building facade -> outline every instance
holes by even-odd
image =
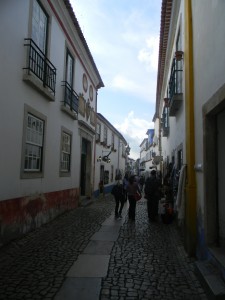
[[[224,160],[225,146],[223,130],[225,122],[225,87],[224,72],[225,56],[224,52],[225,38],[223,31],[225,21],[222,15],[225,10],[225,1],[216,1],[206,0],[203,4],[193,0],[182,0],[178,1],[162,0],[162,6],[157,86],[156,109],[155,119],[160,120],[162,153],[164,164],[172,163],[180,176],[176,203],[182,224],[185,245],[187,252],[191,255],[196,255],[199,259],[211,264],[218,269],[218,273],[224,282],[225,276],[224,254],[225,238],[224,174],[225,166]],[[218,58],[212,60],[212,56]]]
[[[101,78],[71,6],[69,0],[48,0],[14,1],[10,0],[1,2],[0,17],[0,32],[1,42],[0,55],[1,67],[0,74],[1,96],[0,128],[2,145],[1,150],[0,170],[1,174],[0,191],[0,224],[1,228],[0,245],[29,231],[51,220],[58,215],[70,209],[77,207],[82,196],[86,197],[91,195],[94,172],[93,166],[95,146],[95,127],[98,89],[104,86]]]
[[[105,193],[110,192],[113,184],[115,184],[115,181],[118,177],[122,179],[125,174],[128,157],[130,151],[127,142],[117,129],[101,114],[97,112],[96,131],[96,149],[95,158],[94,194],[97,197],[101,191]]]

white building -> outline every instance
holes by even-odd
[[[140,166],[139,171],[140,169],[140,175],[145,176],[143,177],[148,178],[152,169],[161,170],[161,164],[162,158],[159,145],[159,140],[157,135],[158,129],[157,131],[157,124],[155,121],[155,127],[156,129],[148,129],[146,133],[148,137],[144,139],[140,145]]]
[[[224,196],[225,160],[224,156],[225,150],[225,137],[224,133],[225,119],[225,81],[224,76],[225,54],[224,50],[225,44],[225,37],[224,33],[225,21],[223,17],[225,9],[225,1],[204,0],[204,5],[201,1],[187,0],[176,1],[168,0],[163,0],[162,5],[158,73],[156,107],[156,119],[161,120],[161,131],[162,155],[166,163],[172,162],[177,169],[181,171],[183,181],[181,197],[177,198],[179,205],[178,216],[182,213],[181,218],[186,250],[191,255],[196,255],[200,260],[204,260],[204,269],[212,263],[213,267],[207,271],[211,276],[224,285],[225,277],[224,253],[225,241],[225,207]],[[217,269],[216,275],[210,272]]]
[[[97,113],[96,134],[96,151],[95,155],[96,159],[94,163],[95,165],[94,188],[94,192],[95,196],[99,196],[99,186],[104,184],[104,193],[111,191],[112,186],[115,182],[117,176],[124,177],[125,173],[126,163],[129,153],[129,146],[124,138],[112,124],[99,113]]]
[[[97,90],[104,86],[84,37],[68,0],[23,0],[17,1],[9,0],[1,2],[0,15],[0,66],[1,103],[0,120],[1,149],[0,170],[1,174],[0,189],[0,215],[1,237],[0,244],[20,235],[50,220],[67,210],[78,206],[80,196],[91,196],[94,170],[93,166],[95,146],[95,116],[97,104]]]

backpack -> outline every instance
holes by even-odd
[[[111,192],[112,196],[113,194],[115,198],[121,198],[121,200],[124,196],[123,191],[123,185],[121,184],[115,184],[112,189]]]
[[[159,185],[160,187],[159,181],[155,178],[150,177],[150,178],[147,179],[145,185],[145,190],[144,190],[146,195],[154,195],[159,192]]]

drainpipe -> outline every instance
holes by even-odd
[[[95,121],[96,119],[95,126],[95,134],[93,144],[94,150],[93,161],[94,159],[93,164],[93,168],[92,185],[92,189],[91,193],[92,197],[95,190],[95,184],[96,178],[95,174],[96,164],[97,157],[96,159],[96,138],[97,122],[97,106],[98,94],[98,90],[96,90],[96,97],[95,114],[96,116]]]
[[[186,119],[186,147],[187,169],[186,197],[185,220],[184,231],[185,229],[185,247],[187,252],[190,256],[194,256],[196,252],[197,222],[196,194],[196,177],[194,168],[195,162],[195,137],[194,114],[194,83],[193,76],[194,78],[193,63],[193,43],[192,20],[192,0],[185,0],[185,57],[185,97]]]

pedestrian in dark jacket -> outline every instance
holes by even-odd
[[[148,178],[147,179],[145,183],[145,189],[144,191],[146,196],[147,202],[148,217],[150,221],[155,221],[158,214],[158,204],[160,199],[161,191],[161,183],[159,179],[157,178],[155,169],[151,171],[151,176]]]
[[[124,204],[124,193],[123,184],[121,180],[117,180],[116,184],[113,187],[111,193],[114,196],[116,205],[115,206],[115,217],[117,218],[121,218],[122,216],[122,211]]]
[[[128,179],[129,179],[128,174],[125,174],[123,181],[124,196],[124,201],[127,201],[127,193]]]
[[[139,180],[139,182],[141,193],[143,191],[143,187],[145,183],[145,180],[143,176],[141,176]]]
[[[127,191],[129,203],[129,208],[128,213],[129,219],[133,221],[135,220],[136,208],[136,202],[135,195],[137,191],[140,195],[141,193],[139,186],[135,179],[135,176],[130,176],[128,185],[127,187]]]

